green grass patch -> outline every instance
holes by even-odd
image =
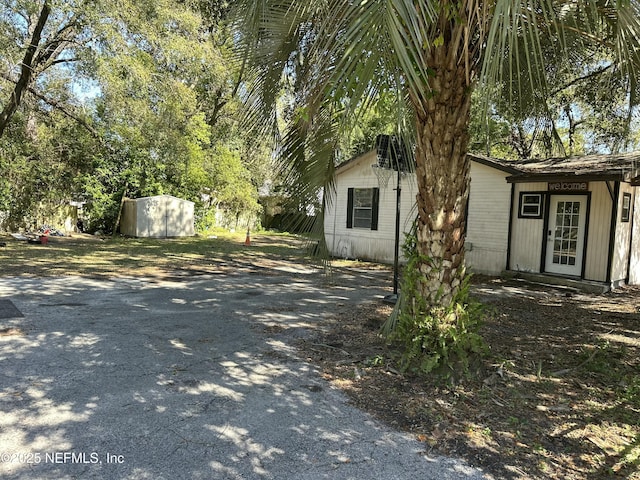
[[[307,262],[304,238],[292,235],[264,233],[250,236],[250,246],[245,245],[246,232],[215,231],[202,236],[184,238],[162,239],[111,237],[100,238],[87,235],[74,235],[67,237],[50,237],[47,245],[26,243],[7,236],[0,236],[0,240],[7,245],[0,248],[0,272],[5,276],[19,276],[26,275],[41,276],[64,275],[110,276],[125,275],[152,275],[181,270],[217,271],[232,262],[248,265],[265,263],[271,260],[287,260],[303,263]]]

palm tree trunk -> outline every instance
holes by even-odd
[[[417,105],[417,133],[416,170],[418,186],[417,204],[418,208],[417,241],[416,249],[421,259],[419,264],[422,280],[416,287],[429,307],[447,306],[455,296],[465,276],[464,243],[465,235],[465,223],[470,175],[470,166],[466,156],[469,138],[468,127],[470,115],[471,88],[464,62],[450,60],[451,51],[445,53],[450,46],[444,45],[433,50],[430,65],[435,76],[429,79],[432,95],[426,100]]]

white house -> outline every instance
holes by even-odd
[[[394,258],[396,199],[396,176],[392,171],[386,187],[380,184],[371,166],[378,163],[378,151],[374,149],[361,156],[355,158],[337,167],[335,181],[335,195],[329,198],[324,218],[324,231],[328,249],[333,256],[344,258],[356,258],[384,262],[392,262]],[[411,228],[415,215],[415,202],[417,187],[415,176],[411,174],[403,174],[400,179],[401,193],[401,232],[408,232]]]
[[[525,272],[601,283],[607,288],[623,284],[640,284],[640,163],[640,152],[627,154],[586,156],[509,162],[470,154],[471,178],[465,246],[467,263],[473,272],[495,275],[504,271]],[[360,258],[389,263],[393,259],[396,201],[396,179],[392,178],[386,188],[379,184],[372,165],[377,163],[378,153],[375,149],[336,167],[336,194],[325,214],[325,235],[329,251],[336,257]],[[401,230],[408,231],[416,215],[414,206],[417,187],[413,174],[401,178]]]
[[[126,199],[124,203],[120,225],[120,234],[135,237],[151,237],[158,238],[191,236],[195,235],[194,218],[194,202],[167,195],[152,196],[133,199]]]

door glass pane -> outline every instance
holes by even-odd
[[[576,265],[578,235],[580,215],[580,201],[559,201],[557,204],[556,213],[552,261],[554,264],[574,266]]]

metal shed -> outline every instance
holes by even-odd
[[[120,225],[120,232],[124,235],[135,237],[147,237],[158,238],[191,236],[195,235],[194,220],[194,202],[182,199],[169,195],[158,195],[160,196],[145,197],[134,199],[126,199],[124,203]]]

